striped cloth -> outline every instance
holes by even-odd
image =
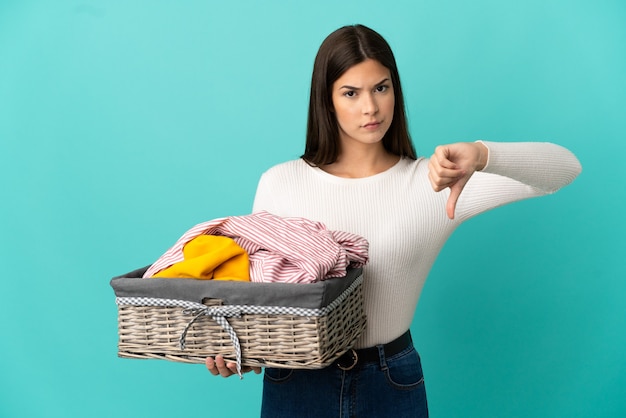
[[[330,278],[345,276],[348,266],[361,267],[367,263],[369,245],[366,239],[358,235],[346,232],[328,230],[324,224],[303,218],[293,217],[289,218],[276,216],[264,211],[248,215],[221,218],[198,224],[190,229],[145,272],[144,278],[152,277],[156,273],[184,259],[182,250],[185,244],[201,234],[226,236],[231,238],[248,253],[250,262],[250,281],[257,282],[309,283]]]

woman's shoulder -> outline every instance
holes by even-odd
[[[428,170],[428,158],[422,157],[421,156],[414,159],[406,157],[401,158],[397,165],[403,174],[410,174],[412,175],[421,170]]]
[[[301,171],[306,170],[311,167],[301,158],[287,161],[272,166],[264,172],[264,175],[282,175],[301,172]]]
[[[282,162],[270,167],[264,172],[263,172],[261,177],[263,181],[273,183],[277,182],[281,183],[294,181],[296,179],[302,179],[309,176],[314,169],[301,158]]]

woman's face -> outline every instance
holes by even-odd
[[[393,117],[395,100],[390,71],[376,60],[368,59],[348,69],[340,78],[335,81],[332,87],[332,98],[333,108],[338,124],[342,150],[354,143],[378,146],[391,124]]]

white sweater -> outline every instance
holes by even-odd
[[[576,157],[565,148],[549,143],[503,143],[483,142],[489,149],[488,165],[481,171],[474,174],[459,197],[454,220],[448,220],[445,209],[449,191],[434,192],[428,179],[428,160],[423,158],[415,160],[403,159],[386,171],[370,177],[353,179],[334,176],[299,159],[276,165],[263,174],[258,185],[253,211],[265,210],[278,216],[296,216],[322,222],[330,229],[356,233],[366,238],[370,243],[369,262],[364,269],[364,291],[367,328],[357,343],[357,349],[391,341],[409,329],[420,294],[428,274],[439,252],[450,235],[460,223],[475,215],[510,202],[551,193],[568,184],[580,173],[581,167]]]

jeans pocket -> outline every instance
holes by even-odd
[[[388,383],[394,388],[402,390],[411,390],[419,387],[424,384],[424,378],[419,355],[415,349],[412,347],[394,356],[387,359],[387,368],[385,372]]]
[[[264,377],[264,381],[278,384],[286,382],[290,380],[293,375],[294,371],[293,369],[271,368],[265,368]]]

